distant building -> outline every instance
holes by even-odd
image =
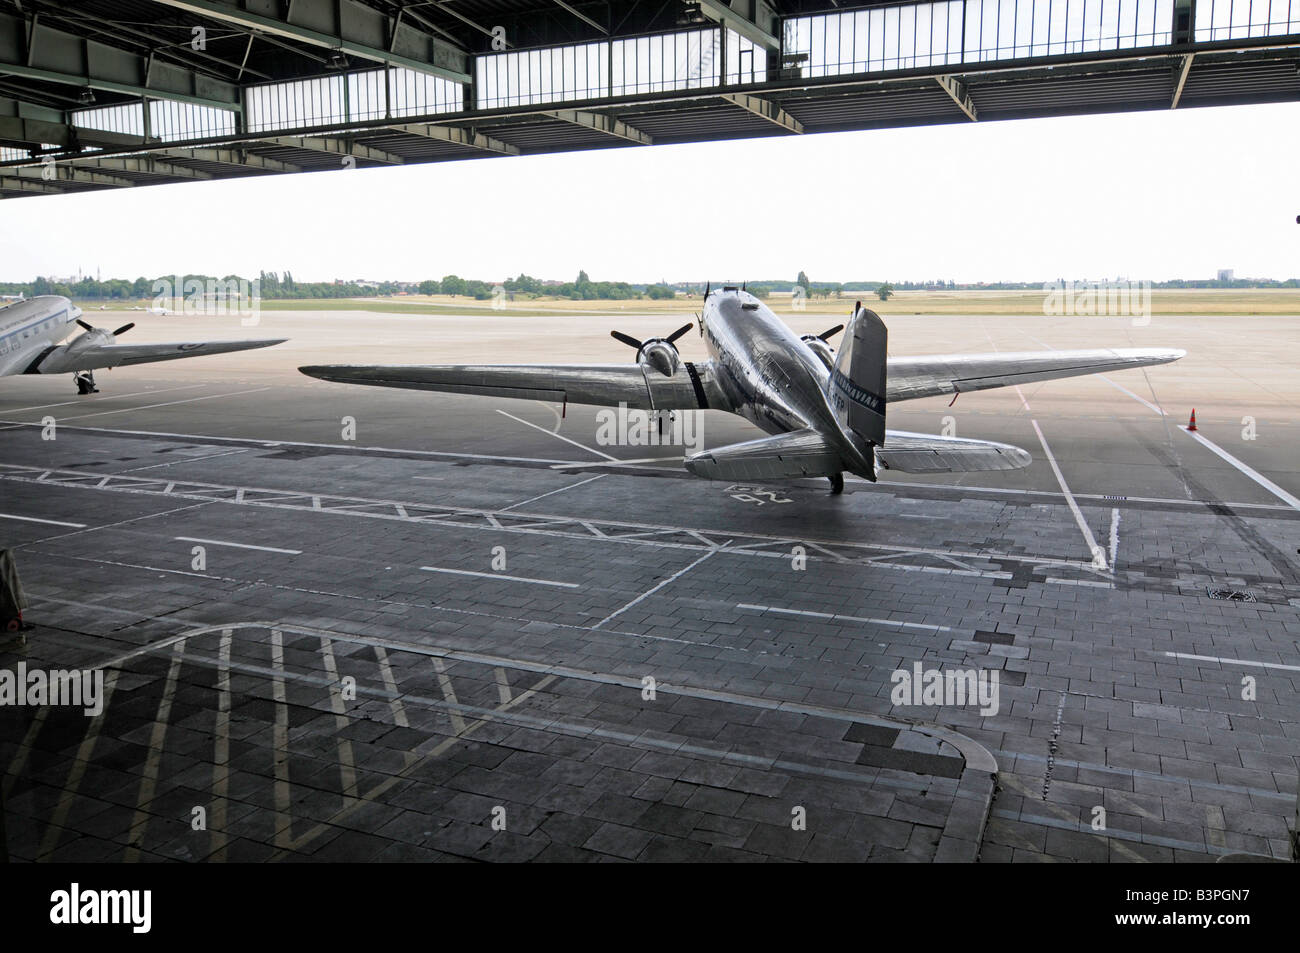
[[[1234,281],[1234,269],[1220,269],[1217,273],[1217,280],[1227,282]]]

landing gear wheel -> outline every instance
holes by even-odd
[[[832,495],[837,495],[842,494],[844,487],[844,479],[841,472],[829,477],[831,484],[831,491]]]
[[[84,372],[74,372],[74,379],[79,395],[88,395],[98,392],[94,379],[93,372],[88,371]]]

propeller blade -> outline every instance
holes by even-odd
[[[816,336],[825,341],[829,341],[830,338],[844,329],[844,324],[839,324]]]
[[[115,337],[122,334],[131,329],[136,325],[133,321],[113,331],[112,333]]]
[[[642,342],[628,335],[618,331],[611,331],[611,336],[623,343],[638,350],[642,348]]]
[[[691,330],[695,326],[691,323],[688,323],[677,330],[665,339],[669,344],[673,344],[678,339]]]
[[[89,324],[79,319],[76,319],[76,323],[86,331],[94,331],[95,329]]]
[[[711,282],[706,282],[706,288],[703,300],[706,301],[709,295],[711,287]]]

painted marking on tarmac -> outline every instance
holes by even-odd
[[[1252,660],[1227,658],[1174,652],[1165,652],[1165,656],[1187,660],[1213,662],[1222,664],[1300,672],[1300,665],[1293,665]]]
[[[108,400],[124,399],[137,396],[153,395],[185,389],[208,386],[204,384],[191,384],[152,390],[121,394],[99,395],[93,403],[98,403]],[[35,405],[26,407],[6,408],[0,411],[5,414],[25,412],[34,410],[79,404],[84,406],[87,402],[82,399],[42,405]]]
[[[48,859],[58,845],[68,813],[77,797],[77,790],[84,774],[91,761],[91,756],[102,727],[108,719],[101,717],[90,719],[90,727],[79,746],[58,804],[50,817],[37,859],[41,861]],[[117,671],[110,671],[105,675],[102,702],[103,708],[107,709],[117,678]]]
[[[520,507],[544,498],[570,490],[602,478],[605,474],[599,474],[595,476],[530,498],[510,505],[502,508],[499,512],[503,512]]]
[[[511,581],[516,582],[567,588],[580,588],[579,584],[559,581],[509,575],[502,573],[480,572],[438,567],[420,566],[423,571]]]
[[[302,551],[227,541],[210,539],[176,536],[175,540],[238,548],[291,555],[301,555]]]
[[[139,861],[140,844],[143,840],[151,814],[147,809],[155,797],[166,735],[170,722],[171,711],[185,648],[185,641],[179,641],[173,645],[172,656],[164,688],[151,731],[148,753],[143,767],[136,808],[128,829],[130,838],[123,859],[127,864]]]
[[[289,775],[290,752],[288,748],[289,734],[289,714],[287,706],[286,677],[283,650],[283,633],[279,628],[271,629],[271,651],[273,667],[272,684],[275,707],[275,720],[273,728],[275,821],[276,825],[275,843],[278,848],[285,848],[291,840],[291,793]]]
[[[270,390],[270,386],[259,388],[198,397],[98,412],[68,416],[56,423],[61,423],[65,421],[82,419],[128,412],[176,405],[242,395]],[[41,425],[35,422],[17,422],[17,426]],[[4,429],[15,429],[12,427]]]
[[[605,624],[638,604],[642,601],[670,584],[688,572],[720,551],[720,548],[715,548],[693,561],[685,567],[668,577],[652,588],[593,625],[591,629],[598,629]]]
[[[1167,416],[1162,408],[1150,402],[1104,375],[1096,375],[1116,389],[1122,392],[1148,408],[1161,417]]]
[[[579,448],[602,457],[607,461],[618,462],[617,458],[603,452],[587,446],[569,438],[511,414],[498,408],[496,412],[510,419]]]
[[[356,763],[351,741],[342,733],[348,728],[350,721],[342,693],[337,663],[333,649],[333,642],[329,637],[321,636],[321,659],[330,684],[328,693],[335,716],[338,732],[336,738],[343,793],[345,798],[354,798],[358,797]]]
[[[13,514],[8,514],[0,513],[0,519],[5,519],[75,528],[86,528],[87,524],[44,519],[29,517]]]
[[[559,470],[566,470],[606,466],[615,467],[627,467],[635,469],[645,464],[662,463],[681,463],[685,457],[659,457],[624,459],[617,459],[616,462],[596,461],[554,464],[550,469]],[[665,466],[658,469],[667,469]]]
[[[951,627],[942,625],[917,623],[880,618],[864,617],[795,609],[741,603],[736,605],[738,609],[794,615],[840,621],[846,621],[934,631],[954,631]]]
[[[1110,561],[1110,566],[1112,569],[1117,566],[1117,556],[1119,541],[1119,536],[1120,512],[1118,508],[1112,508],[1112,515],[1110,527],[1110,547],[1109,551]]]
[[[227,841],[226,826],[229,771],[230,718],[231,706],[231,652],[233,632],[229,627],[222,630],[219,646],[219,661],[216,684],[218,695],[217,709],[215,714],[212,792],[213,796],[210,821],[211,837],[211,854],[208,860],[222,862],[226,860]]]
[[[1300,511],[1300,499],[1286,491],[1208,439],[1198,432],[1190,431],[1185,427],[1178,428],[1193,438],[1269,492],[1280,499],[1293,509]]]
[[[1095,567],[1104,571],[1108,569],[1105,552],[1098,545],[1074,497],[1069,490],[1063,475],[1037,421],[1031,418],[1031,423],[1038,437],[1068,505],[1083,535],[1089,550],[1093,557]]]
[[[607,465],[596,461],[577,462],[540,458],[441,451],[430,451],[370,446],[361,447],[350,445],[185,433],[147,431],[94,427],[67,427],[71,431],[98,434],[185,439],[193,441],[247,443],[265,448],[300,447],[325,449],[351,453],[375,453],[508,463],[547,464],[556,469]],[[1060,497],[1059,492],[962,484],[936,484],[927,482],[880,479],[876,485],[855,477],[846,477],[849,481],[861,485],[864,490],[904,487],[911,488],[917,487],[961,494],[971,492],[1033,496]],[[1211,500],[1129,497],[1128,502],[1188,506],[1222,505],[1240,509],[1270,509],[1286,511],[1289,507],[1271,504]],[[0,420],[0,423],[23,427],[40,428],[40,423]],[[1077,499],[1107,499],[1103,494],[1074,493]],[[608,465],[625,465],[628,461],[619,460]],[[24,469],[40,471],[39,467],[28,467]],[[89,452],[112,452],[93,449]],[[434,479],[421,477],[411,479]]]

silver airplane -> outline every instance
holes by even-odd
[[[93,372],[97,369],[162,361],[272,346],[288,339],[119,345],[116,338],[136,326],[129,323],[112,331],[96,328],[81,320],[82,311],[63,296],[37,296],[0,307],[0,375],[72,373],[79,394],[97,393]],[[60,344],[76,324],[84,331],[66,344]]]
[[[759,481],[822,476],[829,478],[834,494],[843,491],[845,471],[875,482],[878,469],[920,473],[1016,469],[1031,463],[1027,451],[1002,443],[885,430],[887,405],[900,401],[979,390],[1172,362],[1186,355],[1178,349],[1104,349],[888,358],[886,326],[879,316],[858,302],[848,322],[816,335],[797,335],[760,300],[742,288],[706,291],[698,325],[712,359],[702,362],[682,361],[675,342],[695,326],[689,323],[666,337],[641,341],[614,330],[613,337],[637,349],[635,365],[332,365],[299,367],[302,373],[328,381],[557,402],[617,406],[653,411],[713,409],[740,415],[772,435],[688,456],[684,466],[693,474],[710,479]],[[837,354],[827,340],[844,330],[844,343]]]

